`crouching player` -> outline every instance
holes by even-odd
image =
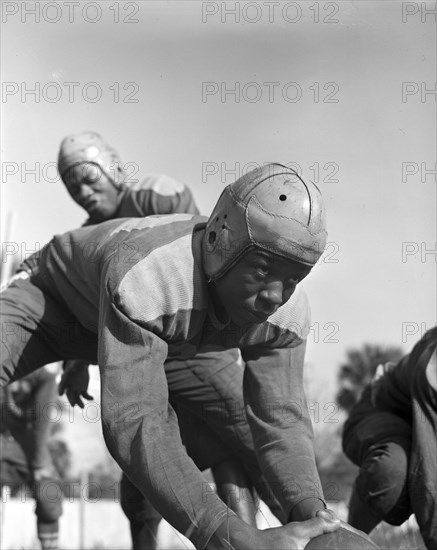
[[[49,449],[49,440],[52,426],[46,413],[48,404],[57,402],[57,386],[54,372],[44,368],[36,371],[4,388],[0,392],[0,408],[1,412],[0,435],[0,487],[9,486],[14,489],[24,485],[29,486],[36,501],[37,533],[42,550],[58,550],[59,519],[62,513],[62,490],[59,476],[53,463]]]
[[[84,225],[94,225],[110,219],[126,217],[142,217],[150,215],[180,213],[199,214],[193,195],[187,186],[166,175],[149,175],[139,181],[131,181],[117,152],[97,132],[84,132],[68,136],[62,140],[58,157],[58,170],[67,189],[73,200],[87,211],[89,217]],[[234,498],[235,494],[243,489],[250,494],[248,477],[239,459],[229,455],[230,450],[220,449],[219,435],[212,432],[190,411],[184,410],[185,434],[191,454],[196,456],[196,463],[212,469],[219,494],[241,518],[255,525],[255,506],[253,500]],[[152,550],[156,548],[157,534],[160,516],[138,489],[123,474],[120,487],[121,505],[129,520],[134,550]],[[242,401],[241,382],[241,365],[237,365],[238,351],[222,353],[213,352],[197,357],[194,369],[200,362],[205,383],[196,382],[197,394],[201,394],[210,407],[217,407],[217,398],[221,398],[219,386],[223,378],[236,378],[233,399]],[[60,393],[66,392],[71,404],[83,406],[83,398],[90,398],[87,391],[89,377],[87,362],[75,361],[64,362],[64,372],[60,387]],[[193,376],[189,371],[190,365],[186,364],[184,369],[178,369],[177,365],[167,364],[166,368],[167,378],[175,379],[175,373],[179,373],[177,383],[180,391],[182,379]],[[197,438],[194,448],[189,432],[193,423],[197,424],[197,433],[209,442]],[[230,400],[230,384],[226,384],[226,400]],[[29,270],[30,260],[26,260],[23,268]],[[258,469],[252,465],[251,471],[257,477]],[[248,426],[240,424],[240,430],[249,431]]]
[[[437,470],[437,327],[427,332],[410,353],[395,364],[389,362],[366,388],[360,400],[352,410],[343,432],[343,447],[347,456],[360,467],[350,502],[349,521],[351,525],[368,533],[382,521],[399,526],[414,512],[427,548],[431,550],[437,550],[437,509],[436,504]]]
[[[20,377],[46,363],[64,358],[77,358],[99,363],[102,382],[102,424],[107,447],[126,474],[170,524],[189,538],[197,548],[221,548],[230,545],[237,549],[302,549],[311,538],[339,527],[338,519],[326,510],[314,457],[311,425],[302,386],[303,361],[309,324],[307,299],[298,285],[321,255],[326,243],[325,213],[320,193],[314,185],[304,183],[293,170],[281,165],[268,165],[241,178],[224,190],[209,220],[185,214],[112,221],[93,227],[84,227],[54,238],[42,251],[37,269],[28,280],[16,281],[2,293],[2,327],[9,327],[2,337],[3,354],[0,374],[3,384]],[[182,447],[176,415],[170,404],[164,365],[166,358],[184,360],[203,350],[221,350],[240,347],[245,363],[243,393],[257,458],[266,481],[282,507],[287,526],[261,531],[241,521],[215,494],[205,495],[205,480]],[[284,408],[293,406],[303,413],[291,422]]]

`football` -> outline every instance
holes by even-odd
[[[305,546],[305,550],[379,550],[379,547],[363,532],[341,526],[337,531],[321,535],[314,538]]]

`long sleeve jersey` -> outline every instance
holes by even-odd
[[[151,462],[150,425],[146,419],[167,399],[167,389],[162,394],[150,395],[146,388],[156,385],[154,378],[160,376],[166,359],[186,359],[199,352],[239,347],[246,363],[243,387],[247,414],[260,464],[267,481],[289,516],[296,504],[309,499],[322,499],[312,443],[312,428],[303,390],[303,358],[304,342],[309,330],[309,306],[304,292],[299,286],[290,299],[263,323],[241,329],[231,322],[223,324],[216,317],[209,295],[208,284],[202,265],[202,244],[207,218],[181,214],[142,218],[114,220],[92,227],[84,227],[56,237],[42,250],[38,271],[47,292],[63,301],[84,327],[98,334],[98,361],[102,377],[102,415],[108,446],[127,474],[150,498],[159,509],[155,488],[149,486],[144,472],[156,465],[157,457]]]
[[[189,188],[184,184],[164,174],[157,175],[149,175],[138,183],[127,186],[123,192],[120,204],[114,218],[133,217],[142,217],[150,215],[157,215],[179,213],[185,213],[198,215],[199,211]]]

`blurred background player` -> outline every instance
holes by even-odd
[[[130,181],[118,153],[96,132],[87,131],[68,136],[62,140],[58,156],[58,171],[67,190],[74,201],[86,211],[89,217],[83,225],[91,225],[115,218],[130,217],[140,217],[159,214],[184,213],[200,214],[191,192],[186,185],[166,175],[150,175],[139,181]],[[32,254],[21,264],[19,271],[30,271],[36,264],[38,254]]]
[[[97,132],[84,132],[68,136],[62,141],[58,157],[58,167],[59,173],[69,193],[75,202],[86,210],[89,216],[86,224],[94,224],[114,218],[131,217],[140,217],[157,214],[167,214],[180,213],[199,214],[198,210],[191,192],[184,184],[166,175],[150,175],[140,181],[130,181],[118,154]]]
[[[368,533],[382,521],[399,526],[414,512],[427,549],[437,550],[437,510],[436,505],[437,473],[437,327],[428,331],[415,346],[412,351],[397,363],[389,363],[379,366],[373,381],[366,387],[361,398],[352,410],[343,431],[343,448],[347,456],[360,467],[351,498],[348,522],[353,526]]]
[[[0,428],[0,487],[9,486],[14,491],[27,485],[31,490],[36,502],[37,534],[43,550],[58,550],[59,519],[62,513],[62,490],[59,476],[52,459],[49,448],[49,441],[53,425],[49,420],[47,404],[57,402],[57,391],[56,374],[53,369],[44,367],[0,390],[1,423]]]

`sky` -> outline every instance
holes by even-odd
[[[72,202],[54,169],[61,139],[71,133],[92,129],[102,134],[119,152],[132,179],[151,173],[166,173],[189,184],[203,214],[208,215],[223,188],[253,166],[275,161],[299,167],[304,178],[316,182],[324,195],[328,216],[329,243],[324,257],[304,283],[312,308],[312,329],[308,338],[307,360],[321,380],[333,385],[346,349],[368,342],[411,348],[425,330],[436,324],[436,173],[436,93],[436,27],[431,13],[434,3],[356,1],[352,2],[203,2],[199,1],[125,2],[13,2],[2,2],[2,141],[1,236],[3,256],[23,255],[48,241],[53,235],[79,226],[87,215]]]

